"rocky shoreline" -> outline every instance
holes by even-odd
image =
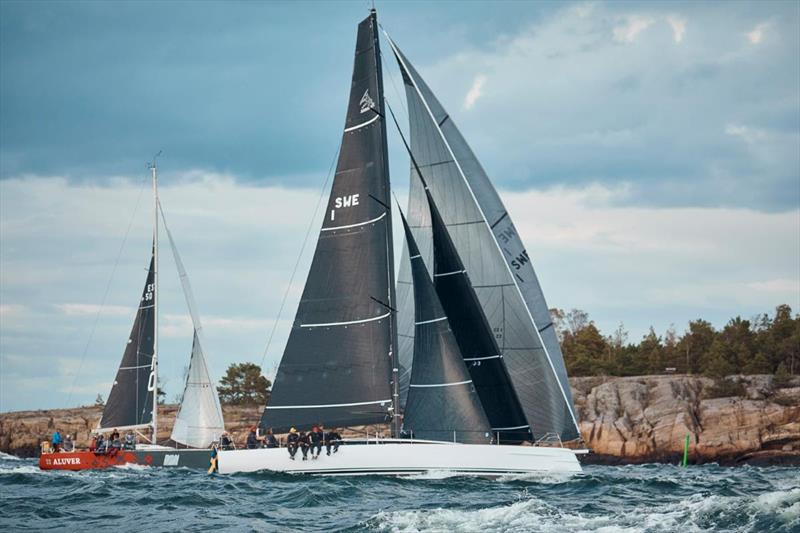
[[[682,456],[685,437],[690,436],[689,461],[696,464],[714,462],[723,465],[800,465],[800,378],[795,378],[790,387],[776,388],[770,375],[739,376],[747,391],[743,397],[707,398],[712,381],[706,378],[692,376],[672,375],[668,376],[607,377],[571,378],[571,385],[585,445],[593,451],[582,462],[596,464],[632,464],[654,462],[678,463]],[[57,428],[64,434],[72,434],[79,446],[86,445],[101,413],[102,407],[90,406],[74,408],[0,413],[0,451],[22,457],[37,457],[39,442]],[[260,417],[260,407],[225,406],[223,410],[227,428],[238,442],[243,442],[248,430]],[[177,410],[176,405],[163,405],[159,412],[159,442],[168,440]],[[351,436],[386,432],[384,426],[354,429]]]

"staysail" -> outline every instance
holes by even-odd
[[[403,430],[415,438],[431,440],[451,440],[463,443],[486,443],[491,441],[490,425],[451,328],[451,324],[440,302],[432,281],[414,240],[411,230],[403,218],[406,241],[410,255],[415,301],[415,321],[414,358],[403,422]]]
[[[194,329],[191,356],[182,398],[170,438],[174,441],[195,448],[206,448],[216,441],[224,430],[224,421],[218,394],[210,374],[201,341],[202,327],[190,282],[171,233],[167,225],[164,213],[159,202],[159,207],[173,255]]]
[[[153,363],[155,332],[155,306],[156,300],[155,275],[155,247],[153,247],[146,281],[132,329],[129,337],[113,384],[104,408],[99,428],[104,429],[149,426],[153,418],[153,395],[155,388],[155,375],[153,371]]]
[[[523,410],[535,436],[556,432],[565,440],[577,438],[579,434],[563,359],[543,295],[528,255],[496,191],[476,158],[447,113],[421,78],[393,42],[389,40],[401,69],[407,96],[411,136],[411,150],[421,168],[444,221],[467,271],[496,339]],[[413,169],[409,203],[409,220],[425,261],[432,260],[432,233],[423,214],[426,198]],[[401,317],[408,317],[413,299],[407,269],[401,269],[398,300]],[[406,340],[410,333],[407,318],[401,320],[401,334]],[[401,352],[399,359],[406,365],[409,360],[408,354]],[[400,348],[405,351],[409,344],[407,340]]]
[[[377,19],[374,11],[359,24],[349,104],[338,162],[325,216],[310,270],[288,341],[275,380],[270,401],[262,416],[261,426],[279,431],[321,423],[330,427],[384,422],[391,413],[392,395],[390,384],[392,369],[392,350],[395,345],[394,282],[390,196],[382,82]]]

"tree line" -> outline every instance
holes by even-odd
[[[719,378],[733,374],[769,374],[790,375],[800,372],[800,315],[793,315],[789,305],[778,305],[772,316],[765,313],[748,320],[738,316],[732,319],[721,329],[717,330],[707,320],[699,319],[689,322],[687,330],[680,336],[672,326],[661,336],[653,328],[637,343],[629,342],[628,333],[622,324],[610,335],[602,334],[586,312],[576,309],[566,312],[559,309],[551,309],[551,316],[559,338],[569,376],[593,376],[597,375],[626,376],[673,373],[696,374]]]

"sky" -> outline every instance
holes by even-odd
[[[152,227],[152,193],[145,164],[159,150],[161,200],[195,292],[212,372],[219,378],[230,363],[252,361],[274,374],[297,306],[320,223],[314,214],[342,133],[357,22],[367,15],[368,2],[18,2],[0,1],[0,411],[73,406],[109,393],[145,278]],[[785,303],[800,310],[800,4],[793,2],[583,2],[376,2],[380,21],[444,104],[491,177],[523,238],[551,307],[584,309],[607,335],[622,322],[635,342],[652,326],[661,335],[672,325],[681,333],[691,319],[706,318],[719,328],[733,315],[749,318]],[[170,401],[179,394],[191,347],[191,324],[166,239],[162,233],[160,373]],[[389,131],[392,183],[401,201],[406,198],[409,160],[395,131]],[[400,74],[383,42],[386,96],[407,130]]]

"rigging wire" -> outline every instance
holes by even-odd
[[[340,139],[327,173],[326,178],[322,186],[318,200],[313,214],[309,222],[303,242],[288,283],[284,292],[283,297],[264,350],[262,356],[259,366],[263,369],[263,365],[275,333],[288,297],[294,279],[312,230],[319,211],[320,206],[325,194],[330,177],[337,160],[342,143]]]
[[[82,368],[85,362],[86,357],[98,324],[100,316],[106,303],[117,267],[118,267],[120,259],[131,230],[139,206],[146,182],[148,181],[147,176],[141,179],[141,184],[135,205],[121,244],[119,249],[98,310],[86,344],[84,348],[78,368],[73,378],[72,386],[70,386],[68,398],[66,405],[70,406],[72,397],[78,378],[81,374]]]

